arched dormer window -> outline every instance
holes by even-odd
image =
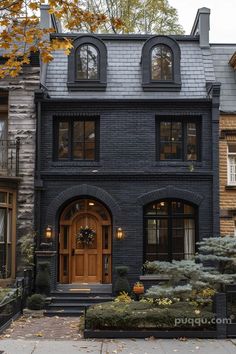
[[[99,78],[99,56],[97,48],[92,45],[88,44],[83,44],[77,49],[76,54],[76,80],[98,80]]]
[[[67,85],[69,90],[72,91],[88,90],[89,91],[101,91],[106,89],[107,60],[107,52],[105,44],[101,40],[94,36],[90,35],[84,35],[75,39],[73,48],[69,56],[68,61],[68,81]]]
[[[181,88],[180,61],[180,49],[178,43],[173,39],[169,37],[165,36],[156,36],[152,37],[146,41],[143,47],[142,54],[142,67],[143,87],[144,91],[179,91]]]
[[[173,59],[172,51],[171,50],[168,46],[162,44],[158,44],[160,45],[157,45],[152,48],[151,57],[151,79],[157,81],[171,81],[173,77],[173,73],[172,71],[173,67],[172,63]]]

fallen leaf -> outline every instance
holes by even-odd
[[[39,332],[34,335],[38,337],[43,337],[43,333],[41,332]]]

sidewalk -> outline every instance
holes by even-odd
[[[188,341],[158,339],[156,340],[103,340],[77,340],[73,341],[69,340],[64,341],[44,340],[42,339],[38,340],[4,339],[0,341],[0,353],[3,354],[71,354],[120,354],[172,354],[176,353],[183,354],[191,353],[208,354],[236,354],[236,346],[231,340],[186,340]]]

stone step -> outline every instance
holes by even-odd
[[[54,291],[49,295],[52,297],[58,297],[56,298],[63,297],[67,297],[69,298],[74,297],[78,298],[79,297],[84,298],[91,297],[95,298],[96,297],[111,297],[112,293],[108,292],[88,292],[72,291]]]
[[[94,292],[105,293],[103,292],[111,293],[112,291],[112,284],[108,284],[88,283],[73,283],[71,284],[58,284],[57,287],[57,291],[65,291],[76,292],[78,291],[86,293],[89,292]]]
[[[88,307],[92,305],[94,305],[94,303],[90,303],[86,302],[87,303],[52,303],[45,308],[48,310],[66,310],[70,309],[81,310],[79,309],[83,310]]]
[[[79,303],[83,302],[96,303],[110,301],[114,300],[113,299],[113,297],[109,296],[82,296],[84,297],[79,296],[75,296],[72,294],[74,296],[52,296],[51,298],[51,302],[54,303],[70,303],[72,302]]]
[[[66,317],[79,317],[83,315],[84,315],[84,310],[76,309],[78,310],[72,309],[62,309],[58,310],[52,309],[48,309],[44,312],[44,316],[53,317],[51,316]]]

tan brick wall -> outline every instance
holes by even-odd
[[[227,185],[227,147],[228,143],[232,141],[236,143],[236,135],[234,136],[226,136],[225,139],[220,139],[219,148],[219,157],[220,161],[219,165],[220,189],[220,205],[221,213],[224,213],[228,210],[236,209],[236,190],[226,190],[225,188]],[[220,135],[222,130],[236,130],[236,115],[221,115],[220,120]],[[222,235],[234,235],[235,222],[236,218],[221,218],[220,222],[221,232]]]

